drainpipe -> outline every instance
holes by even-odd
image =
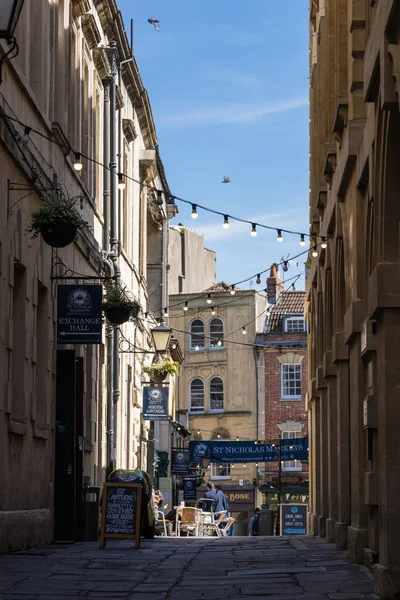
[[[168,306],[167,274],[168,238],[168,218],[164,217],[162,223],[162,279],[161,283],[162,289],[162,310]],[[163,311],[160,318],[162,319],[164,318]]]
[[[104,157],[103,182],[103,214],[104,218],[103,237],[103,249],[107,257],[110,249],[110,177],[108,166],[110,159],[110,149],[109,145],[110,135],[110,87],[112,84],[112,77],[107,77],[103,79],[104,93],[104,108],[103,123],[104,127],[103,148]],[[113,398],[113,370],[114,348],[114,333],[112,325],[107,322],[106,329],[107,380],[107,476],[115,469],[114,445],[114,421]],[[114,265],[107,264],[113,276],[114,274]]]
[[[118,112],[118,173],[123,173],[123,146],[122,142],[123,138],[122,123],[122,106]],[[123,215],[122,207],[123,193],[120,189],[118,192],[118,252],[119,256],[121,252],[122,242],[121,228],[122,220],[122,213]],[[122,88],[122,66],[134,60],[132,55],[129,59],[120,62],[118,68],[118,84],[121,91]],[[133,33],[131,30],[131,46],[133,42]],[[132,28],[133,26],[132,22],[131,24]]]

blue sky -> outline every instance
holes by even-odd
[[[149,94],[158,135],[160,150],[171,192],[188,200],[234,215],[280,228],[308,232],[308,0],[287,0],[283,3],[270,0],[205,0],[196,3],[189,0],[120,0],[119,5],[123,14],[127,32],[130,32],[130,19],[134,18],[134,51],[143,80]],[[250,236],[250,226],[232,222],[228,230],[222,229],[222,218],[199,210],[199,219],[190,219],[191,207],[178,202],[180,213],[171,223],[181,223],[204,233],[206,246],[217,252],[217,279],[233,283],[267,268],[286,254],[293,256],[301,252],[298,236],[285,235],[282,243],[276,242],[276,233],[260,229],[256,238]],[[300,258],[299,268],[291,266],[286,278],[303,271],[305,258]],[[161,22],[159,32],[146,20],[154,15]],[[224,174],[232,180],[229,184],[221,184]],[[297,284],[298,290],[305,285],[303,277]],[[262,283],[254,288],[265,288],[265,275]]]

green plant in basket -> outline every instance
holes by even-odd
[[[117,325],[128,321],[131,319],[136,319],[141,311],[141,307],[139,302],[131,297],[128,292],[126,287],[116,283],[110,283],[106,285],[106,295],[103,301],[103,310],[108,320],[113,324]]]

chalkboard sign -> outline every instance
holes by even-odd
[[[307,532],[307,505],[303,504],[280,504],[280,513],[281,535],[305,535]]]
[[[103,488],[101,529],[100,540],[100,548],[105,547],[105,538],[130,538],[135,539],[135,549],[140,547],[141,498],[142,490],[142,486],[138,484],[120,483],[105,483]]]

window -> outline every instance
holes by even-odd
[[[199,378],[197,378],[192,380],[190,384],[190,413],[204,413],[204,382]]]
[[[231,467],[230,463],[211,463],[211,478],[214,479],[230,479],[231,477]]]
[[[304,333],[306,330],[304,317],[291,317],[285,319],[284,328],[286,332],[293,333]]]
[[[196,350],[204,350],[204,325],[203,320],[197,319],[192,322],[191,327],[191,334],[190,349],[191,351]]]
[[[288,399],[295,398],[301,398],[301,364],[296,363],[294,364],[283,364],[281,372],[282,372],[282,385],[281,392],[282,398]]]
[[[282,470],[287,471],[301,471],[302,467],[301,466],[301,461],[297,460],[292,460],[290,461],[282,461]],[[301,431],[281,431],[281,439],[291,439],[298,438],[302,437]]]
[[[219,377],[213,377],[210,383],[210,403],[209,410],[214,412],[219,411],[224,411],[224,387],[223,380]]]
[[[210,321],[209,332],[210,336],[209,347],[213,349],[223,349],[223,321],[219,318],[215,318]]]

